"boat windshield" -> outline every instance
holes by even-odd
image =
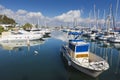
[[[69,48],[73,51],[75,51],[75,45],[74,45],[71,43],[69,43]]]

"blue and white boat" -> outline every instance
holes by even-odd
[[[105,60],[102,58],[98,56],[93,53],[90,52],[89,49],[90,44],[82,40],[72,39],[74,40],[69,40],[68,43],[62,46],[60,52],[61,50],[62,55],[64,56],[67,61],[69,66],[72,66],[78,70],[90,76],[95,77],[99,76],[101,73],[108,69],[109,69],[109,65],[106,60]]]

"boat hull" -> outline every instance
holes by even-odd
[[[90,70],[90,69],[83,67],[75,63],[64,51],[61,51],[61,53],[63,56],[63,58],[64,56],[67,61],[69,66],[71,65],[72,66],[76,69],[90,76],[95,78],[96,77],[100,75],[103,71]]]
[[[107,41],[114,43],[120,43],[120,38],[111,38]]]
[[[43,37],[43,35],[39,33],[35,33],[29,32],[22,30],[18,31],[20,32],[16,32],[12,31],[14,32],[9,31],[7,32],[3,32],[0,38],[0,41],[17,41],[15,40],[20,41],[24,41],[28,40],[26,41],[33,40],[37,40]]]

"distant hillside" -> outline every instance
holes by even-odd
[[[15,20],[14,20],[11,18],[9,18],[5,15],[0,15],[0,24],[15,24],[16,23]]]

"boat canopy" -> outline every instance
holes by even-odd
[[[82,32],[69,32],[68,35],[82,35],[84,33]]]

